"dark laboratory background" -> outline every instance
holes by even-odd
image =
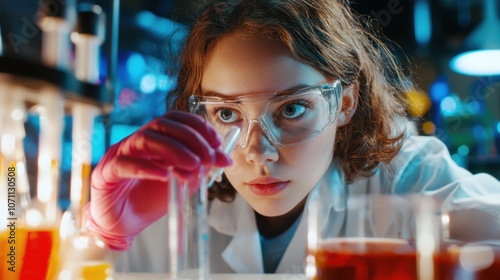
[[[410,114],[415,120],[421,135],[434,135],[446,143],[455,162],[473,172],[488,172],[500,180],[500,0],[358,0],[350,2],[351,7],[364,17],[375,30],[383,34],[405,68],[412,76],[418,90],[407,93]],[[118,141],[152,118],[165,112],[164,100],[169,91],[176,83],[175,68],[176,57],[196,11],[196,2],[187,0],[105,0],[87,2],[100,5],[106,13],[108,25],[107,32],[111,29],[113,9],[120,14],[114,20],[119,23],[114,88],[113,109],[108,122],[97,118],[93,140],[93,165],[97,163],[108,145]],[[4,55],[40,61],[41,33],[36,23],[39,0],[26,0],[14,1],[0,0],[0,29]],[[71,162],[71,122],[67,116],[63,143],[62,174],[60,193],[63,208],[67,205],[69,177]],[[28,162],[36,163],[37,147],[37,116],[30,116],[26,125],[27,136],[24,142]],[[111,35],[107,39],[101,49],[100,77],[103,82],[110,74]],[[486,51],[466,62],[455,60],[459,54],[473,50]],[[30,183],[35,184],[36,167],[31,167]],[[59,0],[41,0],[52,1],[56,7]],[[480,65],[467,65],[471,61]]]

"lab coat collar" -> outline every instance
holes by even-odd
[[[251,207],[240,195],[236,194],[235,200],[230,203],[223,202],[219,200],[214,200],[211,206],[209,218],[209,225],[219,232],[233,237],[223,252],[222,257],[229,266],[237,273],[264,273],[261,247],[259,235],[256,223],[254,210]],[[301,220],[277,268],[276,273],[285,273],[290,274],[299,273],[303,273],[304,262],[306,254],[306,248],[308,216],[308,208],[309,200],[308,198]],[[345,196],[345,187],[343,179],[343,173],[339,171],[335,163],[332,164],[318,184],[315,188],[320,188],[321,195],[332,195],[332,197],[340,199],[333,199],[330,207],[338,206]]]
[[[233,237],[229,244],[222,253],[222,257],[227,264],[237,273],[262,273],[264,272],[259,234],[257,229],[254,211],[251,207],[241,196],[237,194],[234,201],[230,203],[226,203],[216,200],[213,202],[209,219],[209,224],[216,230],[222,233]]]

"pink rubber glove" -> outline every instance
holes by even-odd
[[[196,176],[201,166],[212,166],[223,167],[229,165],[231,161],[219,148],[221,141],[214,129],[201,118],[195,115],[178,111],[172,111],[161,117],[154,119],[136,132],[110,148],[93,171],[91,179],[91,202],[85,207],[84,222],[87,230],[98,235],[113,250],[126,250],[130,247],[135,236],[166,213],[168,205],[168,193],[169,167],[173,167],[173,171],[179,180],[185,180]]]

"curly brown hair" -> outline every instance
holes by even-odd
[[[277,40],[290,49],[294,56],[299,60],[310,65],[329,77],[340,79],[345,87],[355,82],[359,83],[358,104],[355,113],[349,123],[339,128],[337,133],[334,156],[344,171],[346,183],[350,183],[360,176],[370,176],[379,163],[389,163],[400,150],[405,133],[403,122],[407,120],[404,93],[411,89],[411,83],[404,74],[395,57],[380,37],[367,25],[365,20],[350,9],[347,1],[335,0],[221,0],[208,2],[197,19],[193,23],[180,59],[180,66],[177,85],[167,100],[167,107],[185,111],[189,111],[188,98],[192,93],[199,92],[202,78],[205,59],[220,39],[231,34],[238,34],[252,36],[265,36]],[[222,182],[211,188],[212,196],[227,201],[234,198],[235,190],[224,176]]]

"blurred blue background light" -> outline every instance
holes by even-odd
[[[415,2],[414,13],[414,22],[415,36],[416,42],[420,45],[425,45],[429,44],[432,36],[432,24],[431,17],[430,8],[428,0],[418,0]]]
[[[154,74],[147,74],[143,76],[140,83],[140,89],[143,93],[148,94],[149,94],[155,91],[157,87],[157,80]]]
[[[481,76],[487,76],[500,75],[500,49],[496,50],[480,50],[467,52],[459,55],[453,58],[450,62],[450,66],[452,70],[456,72],[464,75]]]

